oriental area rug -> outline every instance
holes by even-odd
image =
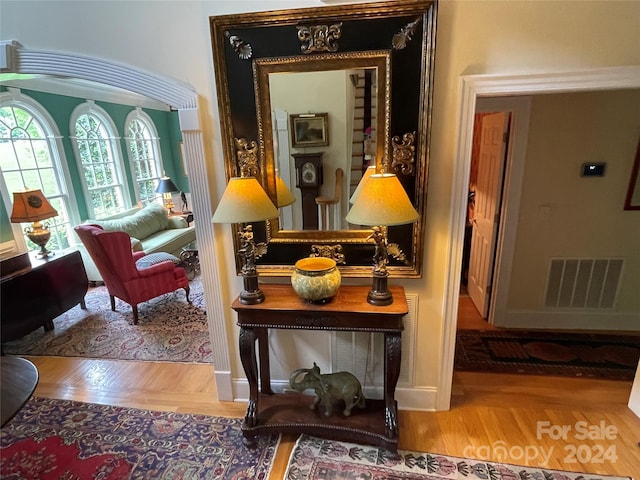
[[[322,439],[303,435],[297,441],[291,454],[284,480],[481,480],[630,480],[630,477],[607,476],[522,466],[434,454],[399,450],[397,457],[380,448]]]
[[[46,333],[42,327],[19,339],[1,344],[5,354],[20,355],[78,357],[100,359],[185,362],[190,363],[211,363],[213,359],[206,314],[201,276],[197,276],[190,283],[190,293],[191,305],[186,302],[185,293],[182,289],[155,298],[138,306],[140,318],[137,325],[132,324],[133,318],[131,306],[116,299],[116,312],[111,311],[109,295],[105,286],[90,289],[85,298],[87,310],[76,306],[54,320],[54,329]]]
[[[49,480],[58,479],[99,479],[103,480],[146,479],[153,480],[166,479],[201,480],[232,479],[268,479],[280,438],[276,435],[259,437],[255,448],[246,448],[240,428],[242,419],[161,412],[34,397],[0,431],[0,478]]]
[[[633,380],[640,356],[640,336],[561,333],[479,330],[458,330],[456,340],[456,347],[454,369],[461,371],[534,374],[620,380]]]

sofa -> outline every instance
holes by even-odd
[[[131,238],[132,251],[143,251],[147,254],[165,252],[180,257],[183,248],[196,240],[195,227],[188,225],[185,219],[180,216],[168,216],[165,208],[158,204],[153,203],[141,208],[137,207],[118,214],[100,219],[89,219],[83,223],[88,224],[99,225],[106,231],[125,231]],[[78,241],[78,247],[83,259],[89,282],[104,282],[89,254],[82,244]]]

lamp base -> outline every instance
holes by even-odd
[[[368,303],[378,306],[385,306],[393,303],[393,298],[391,293],[388,289],[388,274],[385,270],[385,273],[373,272],[373,282],[372,287],[368,294],[367,299]]]
[[[258,304],[263,302],[265,298],[264,293],[260,289],[258,283],[258,274],[255,272],[242,273],[243,279],[243,291],[239,294],[240,304],[251,305]]]
[[[40,251],[37,251],[36,258],[45,258],[49,256],[54,255],[54,253],[48,250],[46,246],[50,238],[50,232],[48,228],[44,227],[38,222],[34,222],[31,228],[27,227],[25,231],[29,240],[40,247]]]

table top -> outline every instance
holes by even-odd
[[[37,257],[38,252],[34,251],[28,252],[29,264],[20,269],[11,272],[1,277],[3,282],[36,269],[40,268],[48,264],[64,258],[70,255],[76,254],[80,255],[78,249],[71,247],[66,249],[51,251],[47,257],[41,258]]]
[[[341,285],[338,291],[331,301],[325,304],[313,304],[306,301],[295,293],[292,286],[288,284],[261,284],[260,288],[266,297],[263,303],[251,305],[241,304],[238,297],[232,304],[232,308],[237,311],[245,310],[276,311],[324,312],[345,312],[382,315],[404,315],[408,313],[408,306],[404,292],[404,288],[400,286],[394,286],[388,287],[393,296],[393,303],[386,306],[378,306],[367,303],[367,295],[372,287],[361,285]]]
[[[393,286],[389,288],[393,296],[393,303],[386,306],[371,305],[366,301],[370,286],[342,285],[331,301],[325,304],[313,304],[306,301],[296,294],[291,285],[265,285],[260,286],[265,296],[264,302],[252,305],[243,305],[237,297],[231,307],[238,312],[238,325],[243,328],[282,328],[390,332],[400,332],[403,327],[402,317],[408,313],[408,307],[403,287]]]
[[[0,394],[0,413],[1,421],[0,425],[2,426],[12,418],[32,395],[38,383],[38,371],[34,364],[28,360],[21,357],[11,356],[0,356],[0,381],[1,385]]]

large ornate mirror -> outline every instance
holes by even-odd
[[[256,262],[261,275],[289,275],[296,260],[321,250],[337,259],[344,276],[370,276],[374,245],[367,240],[371,230],[348,224],[344,218],[350,206],[349,198],[368,167],[397,174],[420,217],[415,224],[388,228],[389,241],[398,244],[407,256],[406,261],[391,261],[389,271],[395,277],[416,277],[420,275],[427,179],[436,10],[434,1],[401,1],[289,10],[210,17],[213,51],[227,178],[249,174],[257,177],[273,201],[277,204],[277,181],[282,180],[295,197],[295,203],[280,208],[280,219],[253,224],[256,240],[269,242],[268,252]],[[237,224],[234,229],[234,240],[239,230]]]

